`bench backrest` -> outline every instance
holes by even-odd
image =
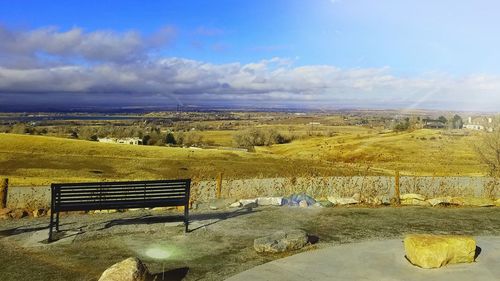
[[[141,208],[163,207],[172,206],[187,206],[189,202],[190,184],[190,179],[183,179],[181,180],[132,181],[122,182],[71,183],[52,184],[52,209],[54,212],[116,209]]]

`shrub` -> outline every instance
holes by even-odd
[[[237,146],[247,148],[255,146],[268,146],[274,144],[282,144],[290,142],[292,139],[292,137],[281,134],[277,130],[273,129],[251,128],[234,135],[234,141]]]

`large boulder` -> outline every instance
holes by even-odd
[[[413,193],[409,193],[407,194],[401,194],[400,197],[401,200],[405,200],[414,199],[418,200],[423,201],[426,199],[423,195]]]
[[[145,281],[149,279],[150,274],[146,266],[137,258],[132,257],[127,259],[113,265],[105,270],[98,281]]]
[[[283,205],[283,197],[261,197],[257,198],[257,204],[260,206],[268,206],[270,205],[275,206],[279,206]]]
[[[451,202],[456,204],[459,205],[467,206],[482,207],[491,207],[495,206],[495,201],[491,199],[487,198],[469,197],[455,197],[453,198],[452,198]]]
[[[9,213],[9,216],[14,219],[20,219],[29,215],[28,211],[24,209],[16,209]]]
[[[243,199],[239,200],[241,207],[246,208],[254,208],[258,206],[257,201],[257,199]]]
[[[400,200],[401,205],[418,206],[429,206],[432,204],[424,200],[426,199],[423,195],[412,193],[408,193],[410,194],[404,194],[400,195],[401,202]]]
[[[430,206],[431,204],[427,201],[415,199],[404,199],[406,200],[401,200],[401,205],[412,206]]]
[[[448,264],[463,263],[469,263],[474,261],[476,250],[476,243],[472,236],[435,235],[417,234],[413,235],[408,235],[404,240],[404,245],[406,256],[411,263],[422,268],[438,268]]]
[[[359,201],[353,198],[349,197],[345,198],[341,198],[332,196],[330,196],[326,199],[335,205],[345,205],[358,204],[359,202]]]
[[[262,253],[277,253],[289,251],[293,250],[297,250],[305,246],[308,242],[308,237],[307,233],[301,230],[293,230],[289,231],[279,231],[269,236],[264,237],[260,238],[254,240],[254,248],[257,252]]]

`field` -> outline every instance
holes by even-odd
[[[483,176],[487,168],[481,165],[472,147],[479,139],[478,135],[462,136],[443,136],[440,131],[423,129],[410,132],[394,133],[358,126],[319,126],[312,132],[309,126],[293,124],[270,124],[261,126],[301,136],[290,143],[261,147],[256,147],[256,152],[231,151],[227,150],[171,147],[119,145],[52,137],[9,134],[0,134],[0,177],[8,177],[13,185],[46,185],[52,182],[62,182],[100,180],[128,180],[189,177],[194,178],[214,178],[220,171],[228,178],[243,178],[312,175],[350,175],[369,174],[392,175],[395,170],[400,170],[402,174],[412,175],[461,176]],[[233,136],[238,130],[208,130],[200,132],[205,140],[210,140],[216,145],[227,147],[232,145]],[[322,136],[317,132],[329,132]]]

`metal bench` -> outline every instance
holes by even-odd
[[[51,185],[51,210],[49,230],[49,242],[53,241],[53,227],[59,232],[59,213],[67,211],[80,211],[143,208],[178,206],[184,206],[184,217],[185,231],[188,232],[189,215],[190,179],[182,179],[180,180],[131,181],[116,182],[74,183],[59,183]]]

